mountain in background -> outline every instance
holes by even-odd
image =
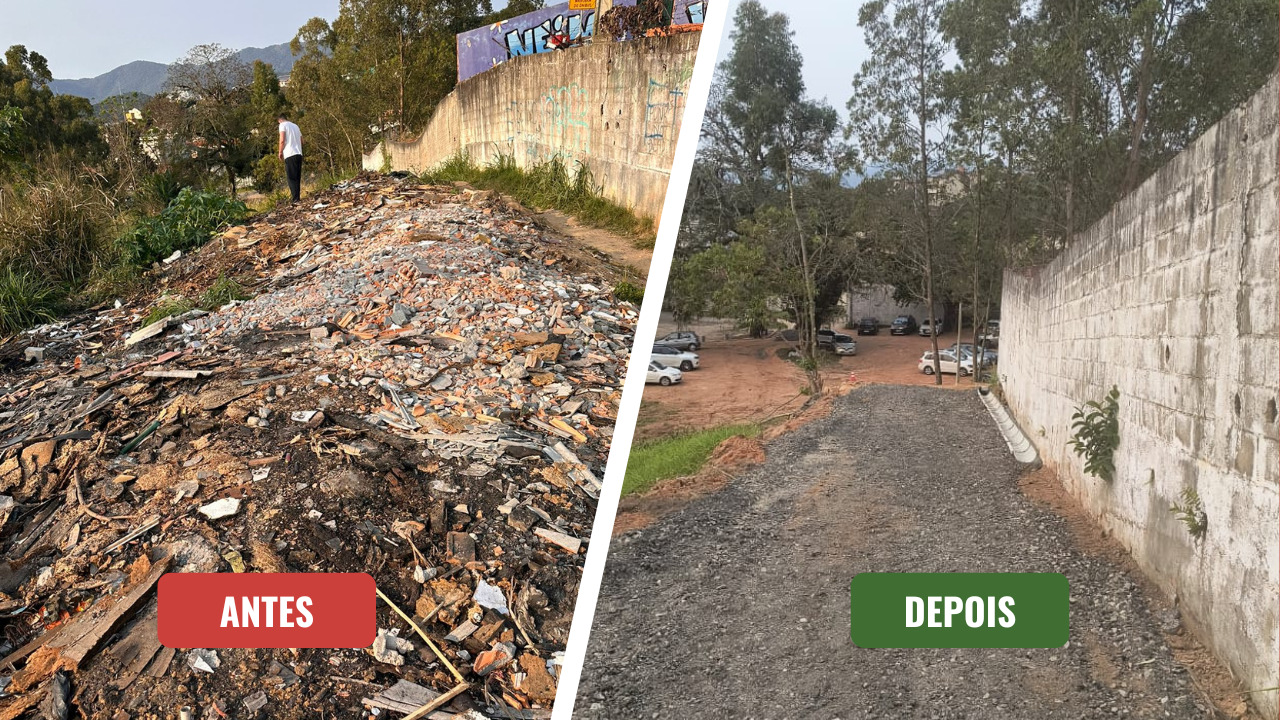
[[[94,78],[76,79],[55,79],[49,84],[54,93],[85,97],[95,104],[111,96],[134,92],[149,96],[157,94],[162,90],[168,74],[169,65],[148,61],[133,61]],[[287,42],[263,48],[245,48],[235,54],[242,60],[251,64],[257,59],[273,66],[278,76],[284,77],[290,73],[294,60]]]

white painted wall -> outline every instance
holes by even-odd
[[[1001,378],[1011,408],[1047,463],[1055,467],[1066,486],[1132,554],[1144,571],[1179,602],[1184,619],[1249,689],[1276,688],[1280,640],[1280,443],[1277,420],[1280,385],[1280,237],[1278,187],[1277,81],[1275,77],[1244,106],[1231,113],[1124,200],[1047,266],[1005,273],[1002,309]],[[1082,473],[1082,461],[1067,447],[1075,406],[1100,398],[1115,384],[1121,393],[1117,479],[1109,483]],[[1169,509],[1188,486],[1198,492],[1208,519],[1208,531],[1198,543]],[[1264,717],[1277,717],[1277,693],[1252,694]]]

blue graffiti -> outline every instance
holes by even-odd
[[[595,17],[594,11],[568,16],[561,14],[549,19],[534,27],[522,30],[513,30],[505,35],[505,42],[509,57],[514,57],[546,52],[550,49],[546,45],[547,39],[554,35],[565,34],[571,41],[594,35]]]
[[[687,14],[687,19],[688,23],[700,24],[704,22],[705,2],[697,2],[689,4],[685,9]]]

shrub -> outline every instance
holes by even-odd
[[[1114,453],[1120,442],[1118,422],[1118,388],[1114,387],[1102,401],[1091,401],[1079,407],[1073,417],[1074,436],[1069,442],[1077,454],[1085,460],[1084,471],[1109,482],[1114,479],[1115,471]]]
[[[160,215],[141,219],[118,238],[117,243],[123,261],[134,266],[144,267],[169,256],[176,250],[185,251],[204,244],[218,229],[244,218],[248,211],[244,203],[217,192],[195,190],[185,187]]]
[[[285,183],[285,176],[283,163],[277,155],[266,155],[255,163],[252,172],[252,182],[254,189],[265,195],[271,195]]]
[[[644,288],[623,280],[615,286],[613,294],[620,301],[629,302],[638,306],[643,303],[644,293]]]
[[[57,310],[57,295],[54,287],[34,272],[16,269],[11,265],[0,272],[0,333],[12,334],[34,325],[53,320]]]

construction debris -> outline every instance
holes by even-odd
[[[272,717],[363,717],[368,708],[440,719],[547,718],[581,576],[584,538],[592,524],[638,311],[608,291],[614,271],[591,252],[549,232],[494,194],[365,175],[237,228],[151,272],[145,295],[0,341],[0,657],[0,718],[41,711],[92,717],[223,717],[246,711]],[[378,639],[371,648],[348,650],[185,650],[179,659],[156,639],[155,583],[164,571],[205,572],[369,572],[378,585]],[[254,298],[141,325],[161,293],[195,297],[220,277],[233,279]]]

